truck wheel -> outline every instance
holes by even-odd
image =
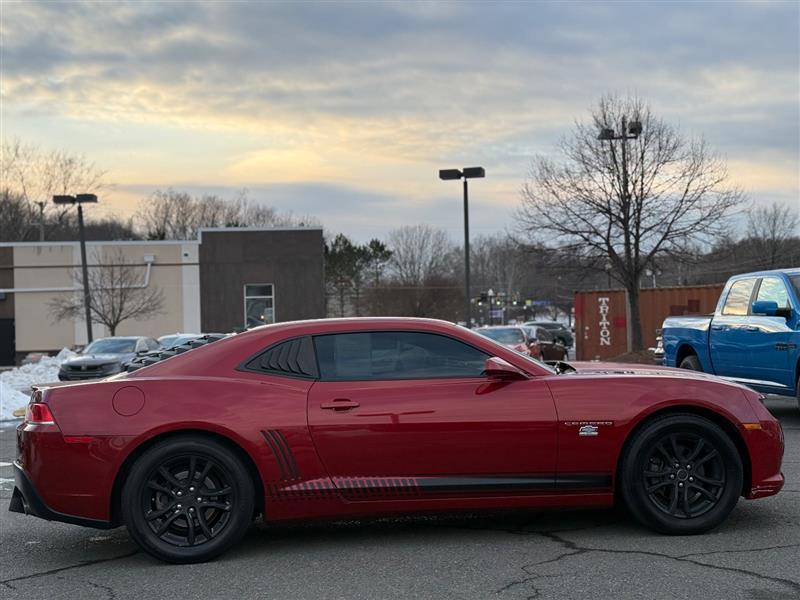
[[[689,355],[682,360],[679,366],[679,368],[697,371],[703,371],[702,367],[698,358],[696,355]]]

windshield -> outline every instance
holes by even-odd
[[[525,342],[525,337],[521,329],[517,328],[499,328],[497,329],[492,329],[478,330],[477,332],[486,337],[504,344],[520,344]]]
[[[106,338],[97,340],[93,342],[83,350],[83,354],[117,354],[132,353],[135,351],[136,339],[126,338]]]

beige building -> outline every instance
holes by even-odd
[[[139,272],[132,286],[159,289],[165,299],[160,313],[145,320],[125,320],[117,329],[116,335],[145,335],[154,337],[177,332],[222,332],[268,322],[324,316],[323,250],[322,231],[318,228],[229,229],[204,230],[195,241],[127,241],[87,242],[87,262],[90,269],[98,268],[120,255]],[[86,342],[86,327],[83,319],[56,321],[50,303],[60,296],[80,293],[75,278],[81,267],[79,242],[20,242],[0,244],[0,364],[8,364],[33,351],[56,351],[63,347],[83,346]],[[94,338],[109,335],[105,327],[95,322],[93,329]],[[279,298],[289,304],[278,303]]]

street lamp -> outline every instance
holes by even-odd
[[[597,139],[603,141],[635,139],[641,134],[643,129],[640,121],[631,121],[628,125],[626,117],[622,117],[622,133],[618,135],[616,134],[614,129],[610,128],[601,128],[599,133]]]
[[[468,179],[473,178],[485,178],[485,171],[483,167],[471,167],[460,170],[456,169],[447,169],[439,171],[439,176],[441,180],[458,180],[463,178],[464,227],[465,269],[465,319],[467,328],[471,328],[470,276],[469,222],[468,211]]]
[[[67,195],[57,195],[53,196],[53,202],[58,205],[68,204],[73,205],[77,204],[82,270],[83,287],[85,314],[85,318],[87,330],[87,344],[93,341],[91,321],[90,298],[85,240],[84,224],[82,206],[83,203],[98,203],[97,195],[84,193],[73,196]]]

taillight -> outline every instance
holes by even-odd
[[[30,424],[40,425],[49,424],[54,424],[55,422],[54,418],[47,404],[39,402],[31,402],[26,409],[25,421]]]

